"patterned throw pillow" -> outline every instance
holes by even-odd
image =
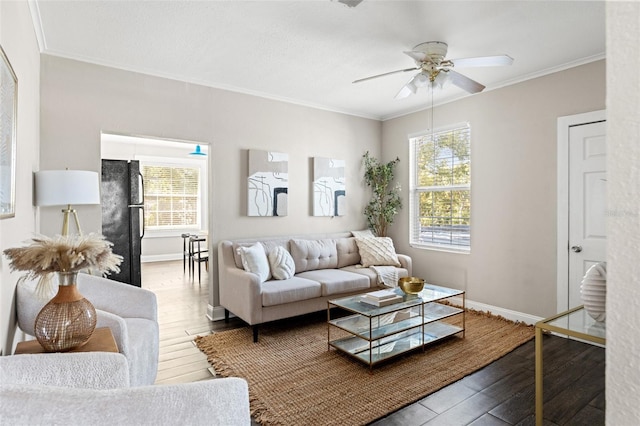
[[[374,238],[377,236],[369,229],[365,229],[367,230],[355,231],[351,231],[353,237],[358,238]]]
[[[271,276],[268,259],[264,249],[261,243],[258,242],[248,247],[239,247],[237,250],[241,258],[244,270],[257,274],[260,278],[261,283],[268,280]]]
[[[283,246],[277,246],[268,254],[268,258],[273,277],[278,280],[285,280],[291,278],[295,273],[295,264],[293,259],[289,252]]]
[[[361,258],[361,262],[364,267],[377,266],[393,266],[400,267],[401,265],[399,261],[391,238],[385,237],[377,237],[373,238],[356,238],[356,243],[357,243]]]

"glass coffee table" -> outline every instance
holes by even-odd
[[[424,288],[418,295],[406,295],[398,287],[392,291],[403,298],[396,303],[382,307],[371,305],[363,301],[364,294],[356,295],[328,301],[327,318],[328,328],[327,332],[328,350],[336,349],[365,363],[371,368],[378,363],[416,349],[424,349],[427,345],[447,337],[459,334],[464,338],[465,328],[465,291],[425,284]],[[351,314],[332,319],[330,309],[335,307],[341,308]],[[440,303],[454,297],[462,298],[461,307]],[[332,331],[341,335],[332,338]],[[443,321],[449,317],[453,320]],[[338,333],[338,329],[344,332]]]

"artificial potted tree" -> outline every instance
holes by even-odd
[[[392,185],[394,177],[396,164],[400,161],[398,158],[387,163],[382,163],[370,155],[368,151],[363,155],[363,161],[365,169],[364,174],[364,179],[367,186],[371,187],[373,192],[371,200],[364,210],[368,226],[378,237],[386,237],[388,228],[393,223],[394,219],[402,205],[400,197],[401,188],[399,183]]]

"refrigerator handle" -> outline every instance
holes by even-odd
[[[140,185],[141,190],[140,192],[142,195],[141,199],[139,204],[131,204],[127,206],[130,208],[134,208],[139,209],[138,214],[142,213],[142,218],[141,235],[138,237],[141,239],[144,237],[145,233],[145,226],[144,201],[144,182],[142,174],[138,173],[139,175],[141,186]]]
[[[145,200],[144,179],[142,173],[138,172],[139,177],[140,181],[140,192],[139,192],[141,200],[139,200],[139,203],[143,206],[142,209],[142,231],[140,237],[141,240],[144,236],[145,232],[145,219],[144,206]]]
[[[141,240],[144,236],[145,232],[145,220],[144,205],[140,210],[142,214],[142,225],[140,238]]]
[[[144,188],[144,180],[143,175],[139,172],[138,172],[140,183],[140,187],[138,204],[144,204],[145,191]]]

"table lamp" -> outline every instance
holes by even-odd
[[[35,173],[35,206],[67,206],[62,211],[64,215],[63,217],[62,236],[68,235],[70,217],[72,214],[79,234],[82,235],[80,224],[76,210],[72,208],[72,205],[79,205],[100,204],[99,180],[98,173],[93,171],[69,170],[50,170],[46,171],[40,171]]]

